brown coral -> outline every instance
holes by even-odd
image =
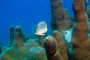
[[[72,49],[73,56],[75,60],[90,60],[90,52],[89,47],[90,49],[89,43],[88,30],[88,26],[87,17],[85,11],[84,0],[73,0],[73,9],[75,17],[75,22],[72,35],[72,39],[73,51]]]
[[[64,19],[64,12],[63,7],[62,0],[50,0],[51,4],[51,19],[50,23],[51,25],[52,31],[55,30],[57,30],[62,31],[66,29],[66,23]]]
[[[15,40],[13,46],[16,47],[22,47],[23,45],[23,41],[21,28],[18,26],[17,26],[15,30]]]
[[[57,41],[57,48],[59,51],[61,56],[61,60],[68,60],[67,48],[63,39],[61,35],[58,31],[54,31],[53,34],[53,35]]]
[[[58,51],[57,50],[57,42],[55,38],[51,36],[47,36],[44,40],[43,44],[44,42],[44,47],[46,50],[48,60],[60,60],[60,55]]]

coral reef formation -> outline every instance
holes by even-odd
[[[73,56],[75,60],[90,60],[90,48],[89,43],[90,45],[88,34],[88,26],[87,17],[85,11],[85,9],[84,0],[73,0],[73,9],[75,17],[75,23],[73,28],[72,39],[73,51],[72,49]]]
[[[44,43],[44,47],[46,50],[48,60],[60,60],[60,54],[58,50],[57,49],[57,42],[55,38],[51,36],[47,36],[44,40],[43,45]]]
[[[61,31],[66,30],[66,23],[64,17],[64,11],[63,7],[62,0],[50,0],[51,4],[51,19],[50,23],[51,25],[52,31],[55,30],[57,30],[61,32]]]
[[[22,36],[22,32],[20,27],[18,25],[15,30],[15,39],[14,40],[16,41],[13,41],[14,45],[13,43],[12,47],[5,48],[3,52],[1,53],[0,60],[47,60],[47,58],[46,54],[45,49],[40,46],[37,42],[33,40],[29,40],[25,43],[23,43]],[[10,37],[11,39],[11,36]]]
[[[21,29],[18,25],[15,30],[15,40],[13,46],[18,48],[23,46],[23,38]]]
[[[53,35],[57,41],[57,48],[59,51],[61,56],[61,60],[68,60],[67,49],[66,45],[60,33],[61,32],[55,31],[54,30]]]

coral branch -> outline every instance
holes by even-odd
[[[61,35],[58,31],[54,31],[53,34],[53,35],[57,41],[57,48],[59,51],[61,56],[61,60],[68,60],[67,48],[63,39]]]
[[[10,38],[8,47],[11,47],[13,43],[14,39],[14,27],[12,25],[10,28]]]
[[[62,31],[66,29],[66,23],[64,19],[64,12],[63,7],[62,0],[50,0],[51,4],[51,19],[50,23],[51,25],[52,31],[55,30],[57,30]]]
[[[73,51],[73,56],[75,60],[90,60],[90,53],[89,48],[90,48],[89,44],[88,31],[88,26],[87,17],[85,11],[84,0],[73,0],[73,9],[75,17],[75,22],[72,35],[72,41],[73,49],[72,53]]]
[[[16,47],[22,47],[23,45],[22,32],[20,27],[18,25],[15,30],[15,40],[13,46]]]

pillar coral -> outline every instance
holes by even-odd
[[[72,53],[75,60],[90,60],[90,48],[89,43],[90,45],[88,34],[88,26],[87,17],[85,11],[85,9],[84,0],[73,0],[73,9],[75,17],[75,23],[73,28],[72,37],[72,42],[73,48]]]
[[[65,15],[65,19],[67,23],[67,24],[66,27],[67,25],[66,29],[70,29],[71,27],[71,22],[68,10],[66,8],[64,11]]]
[[[62,31],[66,29],[66,23],[64,19],[64,12],[63,7],[62,0],[50,0],[51,4],[51,19],[50,23],[51,25],[52,31],[55,30]]]
[[[44,40],[43,44],[46,51],[47,56],[48,60],[62,60],[60,58],[60,54],[58,50],[57,49],[57,42],[55,38],[51,36],[47,36]]]
[[[21,28],[18,26],[17,26],[15,30],[15,40],[13,46],[18,48],[23,46],[23,40]]]
[[[14,27],[12,25],[10,28],[10,38],[8,47],[11,47],[13,43],[14,39]]]
[[[68,60],[67,48],[65,43],[61,35],[58,31],[55,31],[54,30],[53,35],[57,41],[57,48],[59,51],[61,56],[61,60]]]

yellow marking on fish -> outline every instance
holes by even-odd
[[[39,33],[35,33],[35,35],[44,35],[46,34]]]
[[[47,32],[47,28],[46,27],[45,32]]]
[[[56,56],[58,54],[59,50],[57,50],[57,52],[53,55]]]

